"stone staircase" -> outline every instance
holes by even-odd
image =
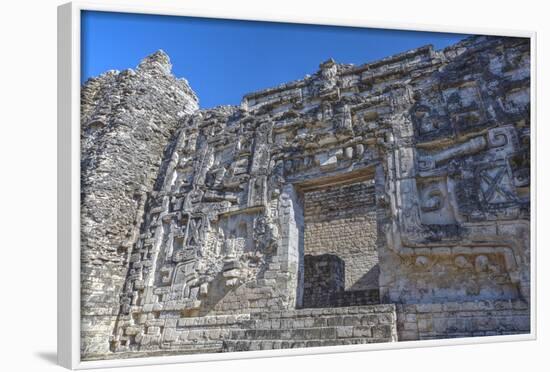
[[[233,329],[228,337],[223,341],[223,351],[246,351],[343,345],[388,342],[397,341],[396,314],[394,305],[369,305],[347,307],[292,310],[279,312],[251,314],[251,318],[243,323],[241,329]]]
[[[329,308],[316,308],[224,315],[214,315],[199,317],[173,317],[162,319],[148,319],[143,325],[146,332],[135,334],[130,326],[125,331],[132,342],[139,345],[139,350],[128,348],[121,352],[113,354],[122,357],[174,355],[280,349],[376,343],[397,341],[397,325],[396,306],[392,304],[369,305]]]

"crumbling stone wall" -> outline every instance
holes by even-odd
[[[147,198],[156,181],[163,155],[177,127],[179,118],[198,110],[198,100],[185,80],[176,78],[172,75],[170,62],[167,55],[162,52],[158,52],[143,60],[135,70],[111,71],[87,81],[81,89],[81,313],[82,355],[104,354],[109,352],[109,342],[120,308],[120,295],[127,276],[127,258],[137,238]]]
[[[529,228],[530,174],[530,47],[527,39],[492,37],[472,37],[438,52],[429,45],[357,67],[326,60],[313,76],[244,96],[241,107],[226,106],[198,111],[189,87],[168,75],[164,55],[154,57],[139,71],[104,75],[104,83],[83,87],[83,123],[90,123],[83,132],[83,253],[83,327],[83,359],[109,355],[138,356],[174,353],[310,346],[343,342],[387,341],[528,331],[530,280]],[[381,305],[293,310],[304,306],[304,258],[309,246],[318,250],[350,236],[351,231],[363,233],[363,252],[348,264],[354,276],[348,283],[359,283],[362,291],[336,302],[360,305],[374,290]],[[329,187],[342,202],[335,210],[345,224],[307,204]],[[219,325],[231,315],[230,332],[209,331],[186,324],[192,319],[206,319]],[[357,279],[363,266],[375,271],[377,261],[379,274],[365,282]],[[467,316],[476,320],[465,330],[452,322]],[[351,185],[363,185],[369,181],[374,184],[356,193],[341,192]],[[383,315],[358,319],[346,315],[364,311]],[[135,83],[113,90],[100,88],[118,81]],[[334,330],[312,325],[330,322],[321,315],[330,313]],[[88,119],[90,112],[104,113],[104,121]],[[103,137],[94,134],[95,128],[114,128]],[[117,102],[122,93],[134,98],[125,105]],[[370,322],[382,318],[384,327],[372,328]],[[261,316],[274,317],[275,323],[260,322]],[[107,322],[99,327],[100,314],[107,314]],[[520,325],[512,329],[507,326],[516,318]],[[490,311],[471,309],[476,306],[492,307]],[[118,123],[133,123],[131,131]],[[456,304],[457,310],[446,309],[445,304]],[[483,322],[494,315],[500,320]],[[282,323],[282,314],[291,319]]]

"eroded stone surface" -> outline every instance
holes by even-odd
[[[197,110],[197,99],[186,83],[171,76],[168,58],[160,52],[148,58],[134,71],[107,73],[83,86],[83,328],[83,355],[84,359],[204,352],[233,351],[529,332],[530,60],[529,40],[513,38],[473,37],[438,52],[427,46],[361,66],[343,65],[331,60],[322,63],[318,72],[303,79],[244,96],[241,106]],[[313,298],[304,288],[330,288],[331,296]],[[336,260],[317,258],[304,262],[306,257],[336,256]]]
[[[83,355],[109,352],[108,341],[120,309],[120,294],[127,275],[128,258],[139,234],[140,225],[148,196],[156,181],[164,151],[178,125],[179,118],[198,110],[198,101],[185,80],[177,79],[171,74],[171,66],[167,55],[160,51],[144,59],[136,69],[121,72],[111,71],[89,81],[82,87],[81,98],[81,280],[82,341],[81,348]]]

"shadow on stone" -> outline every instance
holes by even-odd
[[[350,291],[369,289],[377,289],[379,286],[379,277],[380,273],[379,264],[376,264],[366,273],[349,288]]]

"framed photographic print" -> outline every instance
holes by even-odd
[[[70,369],[366,350],[534,339],[535,335],[533,213],[531,149],[534,145],[534,32],[487,31],[374,25],[365,20],[350,21],[265,17],[252,14],[232,15],[144,6],[73,2],[59,7],[58,255],[59,283],[58,355],[60,364]]]

